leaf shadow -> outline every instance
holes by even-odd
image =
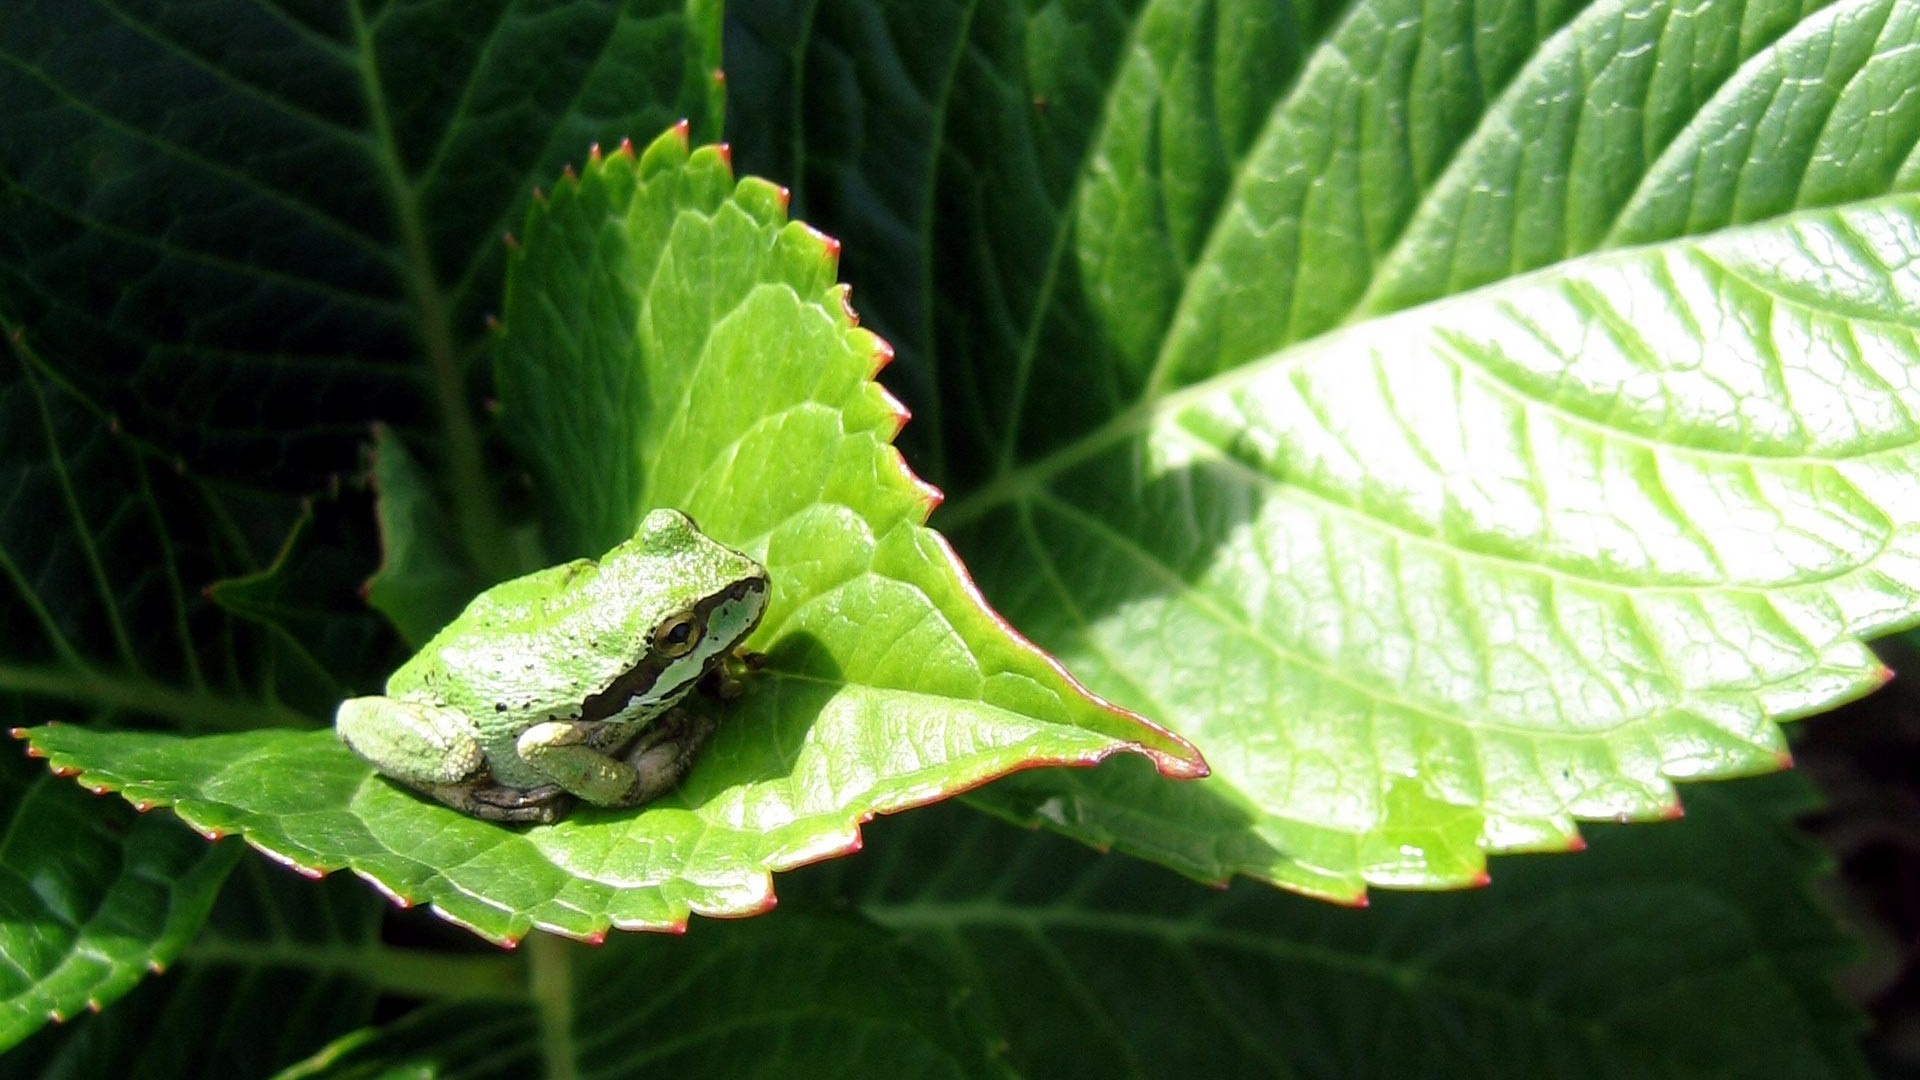
[[[1056,655],[1090,690],[1189,739],[1209,761],[1215,775],[1191,782],[1160,777],[1146,760],[1125,754],[1090,770],[1040,770],[999,781],[974,800],[1023,820],[1047,822],[1100,847],[1120,839],[1127,851],[1166,863],[1191,876],[1217,882],[1229,868],[1315,861],[1309,852],[1283,850],[1260,809],[1225,778],[1261,764],[1250,747],[1266,740],[1261,730],[1244,726],[1251,717],[1271,723],[1272,712],[1256,699],[1240,702],[1246,710],[1237,719],[1217,708],[1220,701],[1273,682],[1278,666],[1252,663],[1243,639],[1257,634],[1250,617],[1210,596],[1184,605],[1177,602],[1224,562],[1246,557],[1264,500],[1239,462],[1208,456],[1163,468],[1140,449],[1097,457],[1064,473],[1051,484],[971,522],[951,536],[988,595],[1021,631]]]

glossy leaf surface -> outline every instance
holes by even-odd
[[[234,868],[201,932],[163,973],[151,978],[110,1009],[44,1029],[8,1054],[6,1075],[41,1080],[85,1080],[105,1076],[152,1080],[220,1075],[263,1077],[307,1055],[313,1048],[370,1022],[382,989],[380,975],[400,972],[418,960],[418,951],[382,947],[379,941],[385,904],[355,881],[339,880],[316,885],[252,856]],[[496,984],[468,958],[446,958],[435,979],[471,992],[485,992]],[[388,984],[387,992],[405,995],[409,989]]]
[[[1098,691],[1194,738],[1215,771],[1201,786],[1163,786],[1125,763],[1090,774],[1029,774],[981,798],[1212,880],[1241,873],[1349,901],[1370,883],[1427,887],[1480,881],[1487,853],[1565,848],[1581,819],[1662,817],[1677,809],[1671,780],[1766,771],[1786,760],[1777,722],[1865,692],[1886,676],[1860,640],[1915,620],[1912,506],[1920,501],[1920,345],[1913,336],[1920,102],[1912,96],[1920,23],[1906,4],[1571,2],[1514,9],[1474,4],[1159,2],[1060,12],[850,1],[739,13],[761,69],[736,82],[742,117],[797,116],[751,129],[824,225],[887,253],[848,275],[918,375],[913,454],[953,496],[937,516],[998,607]],[[886,57],[843,73],[839,52]]]
[[[103,808],[83,791],[16,758],[0,763],[0,803],[9,809],[4,839],[0,839],[0,1012],[0,1049],[13,1046],[51,1019],[62,1020],[111,1004],[149,974],[174,960],[196,932],[239,853],[236,845],[210,846],[171,820],[138,817],[125,807]]]

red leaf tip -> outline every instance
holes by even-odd
[[[630,158],[634,157],[636,153],[630,138],[623,138],[619,146],[616,151],[616,154],[624,155]]]
[[[714,83],[721,85],[725,85],[727,77],[723,68],[715,68],[710,72],[710,77]]]
[[[1568,852],[1581,852],[1587,850],[1588,844],[1583,835],[1575,832],[1567,841],[1564,850]]]
[[[590,145],[589,158],[590,163],[599,163],[603,158],[601,147],[597,141]]]
[[[724,164],[730,169],[732,168],[731,148],[729,144],[725,142],[717,143],[714,149]]]

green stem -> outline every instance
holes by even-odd
[[[237,701],[198,691],[184,691],[134,675],[86,670],[53,670],[0,664],[0,690],[107,708],[146,713],[179,721],[183,727],[209,727],[224,730],[246,730],[263,727],[313,727],[314,719],[278,703]]]
[[[573,1004],[572,961],[573,944],[553,935],[535,932],[526,942],[529,962],[529,992],[536,1006],[542,1052],[547,1080],[577,1080],[578,1072],[573,1052],[572,1009]]]
[[[289,941],[261,943],[204,936],[185,950],[180,962],[257,968],[276,967],[350,976],[391,994],[441,1000],[455,999],[526,1000],[520,961],[508,956],[466,955],[372,944],[350,946]]]
[[[468,559],[493,581],[511,577],[517,570],[487,475],[479,431],[470,411],[448,304],[439,283],[420,210],[418,195],[404,169],[374,55],[374,42],[359,0],[351,0],[348,6],[354,32],[360,72],[381,171],[391,200],[404,253],[405,276],[419,317],[419,331],[432,378],[433,395],[445,440],[445,457],[456,516]]]

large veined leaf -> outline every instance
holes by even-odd
[[[1203,785],[1160,785],[1126,762],[1090,774],[1030,773],[980,795],[990,804],[1217,879],[1238,872],[1351,901],[1370,883],[1434,887],[1481,880],[1487,853],[1573,847],[1577,820],[1677,814],[1673,780],[1766,771],[1787,760],[1777,722],[1867,691],[1885,676],[1860,639],[1915,619],[1914,507],[1920,500],[1919,278],[1920,172],[1920,23],[1911,5],[1875,0],[1821,4],[1596,0],[1511,8],[1463,3],[1139,3],[1086,13],[847,1],[740,13],[765,63],[734,83],[746,117],[797,116],[750,132],[796,168],[802,205],[850,241],[884,246],[885,265],[850,264],[848,275],[929,389],[917,446],[952,497],[938,516],[996,604],[1098,691],[1194,738],[1215,770]],[[842,71],[840,52],[888,58]]]
[[[43,354],[70,363],[81,390],[196,467],[296,491],[349,467],[365,421],[438,422],[457,505],[471,507],[485,490],[464,379],[485,312],[496,304],[503,260],[499,237],[520,218],[534,177],[551,174],[593,140],[654,131],[684,115],[708,130],[719,123],[718,5],[705,0],[643,0],[555,5],[539,0],[352,0],[322,5],[36,0],[9,5],[0,63],[0,311],[26,330]]]
[[[1849,1038],[1858,1018],[1837,1002],[1830,978],[1847,949],[1807,886],[1818,857],[1785,821],[1809,802],[1798,778],[1778,777],[1701,791],[1688,821],[1658,828],[1600,829],[1588,854],[1515,867],[1490,889],[1448,896],[1386,896],[1368,912],[1342,910],[1247,883],[1212,892],[1137,860],[1096,856],[1060,838],[1016,829],[946,806],[874,824],[864,856],[800,870],[785,883],[786,909],[746,925],[697,927],[685,937],[625,937],[592,950],[547,938],[535,943],[524,988],[496,999],[434,1005],[386,1028],[354,1031],[282,1075],[290,1077],[694,1074],[736,1076],[934,1077],[1467,1076],[1837,1078],[1867,1075]]]
[[[7,807],[7,825],[0,843],[0,1008],[0,1050],[10,1047],[52,1019],[64,1020],[114,1001],[149,973],[172,962],[200,926],[239,852],[235,845],[209,846],[171,820],[140,819],[124,806],[104,812],[82,791],[15,758],[0,762],[0,805]]]
[[[72,1080],[107,1076],[152,1080],[216,1075],[262,1077],[311,1053],[314,1048],[370,1023],[380,996],[508,997],[518,995],[519,981],[509,959],[494,955],[462,956],[382,943],[381,926],[388,905],[352,880],[311,883],[257,858],[244,860],[229,877],[202,931],[162,975],[150,979],[109,1010],[45,1029],[7,1054],[4,1071],[9,1077]],[[157,813],[148,819],[184,834],[182,826]]]
[[[519,1000],[447,1004],[420,1010],[397,1023],[349,1035],[279,1075],[285,1080],[428,1076],[476,1077],[685,1075],[740,1077],[1007,1077],[996,1057],[997,1044],[954,981],[929,960],[858,919],[813,914],[700,930],[683,938],[624,938],[593,949],[548,938],[536,941],[528,992]]]
[[[1520,1077],[1866,1077],[1853,1037],[1860,1021],[1834,994],[1832,976],[1851,951],[1808,885],[1821,858],[1787,821],[1809,803],[1805,782],[1791,775],[1696,789],[1687,821],[1654,827],[1597,829],[1591,850],[1576,857],[1512,865],[1487,889],[1448,895],[1383,895],[1365,912],[1331,907],[1243,881],[1224,891],[1203,890],[1155,866],[1074,850],[1061,840],[935,809],[876,826],[864,859],[817,868],[790,889],[796,904],[838,899],[940,960],[1008,1048],[1007,1061],[1024,1076]]]
[[[236,832],[284,861],[316,872],[349,867],[407,902],[419,901],[494,940],[515,940],[534,926],[588,938],[615,927],[680,927],[689,913],[750,914],[773,904],[769,873],[857,847],[859,823],[874,814],[918,805],[1034,764],[1091,764],[1120,749],[1143,753],[1174,776],[1203,769],[1180,739],[1094,699],[982,605],[942,539],[920,526],[931,501],[888,443],[903,416],[871,379],[885,347],[855,326],[835,278],[830,241],[786,218],[773,185],[735,180],[718,148],[691,152],[680,128],[637,155],[625,147],[564,181],[531,215],[510,275],[498,369],[502,424],[520,445],[547,510],[552,558],[604,550],[632,531],[648,505],[680,506],[715,536],[762,559],[774,585],[767,616],[749,646],[767,655],[682,788],[638,812],[578,810],[561,824],[518,830],[467,818],[378,778],[326,732],[259,732],[196,738],[46,726],[28,732],[36,753],[136,802],[164,804],[207,833]]]

